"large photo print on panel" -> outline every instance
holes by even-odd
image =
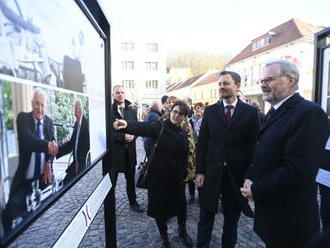
[[[85,171],[106,149],[105,135],[104,54],[104,41],[74,1],[44,0],[0,0],[0,140],[0,239],[4,238],[11,232],[28,223],[34,214],[46,207],[50,200],[68,185],[74,183],[77,176]],[[90,125],[91,120],[95,121],[96,125]]]

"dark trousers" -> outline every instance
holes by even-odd
[[[240,218],[241,208],[233,196],[234,192],[233,186],[226,172],[223,175],[221,189],[223,209],[224,220],[222,238],[222,248],[234,248],[236,244],[237,240],[237,229],[239,218]],[[208,248],[210,243],[215,216],[216,212],[211,212],[207,209],[201,206],[198,226],[197,243],[197,248]]]
[[[189,194],[192,199],[196,198],[195,197],[195,184],[194,180],[191,180],[187,182],[188,186]],[[197,190],[199,198],[200,198],[200,188],[197,188]]]
[[[181,227],[185,227],[186,223],[187,213],[187,208],[186,204],[187,203],[183,204],[182,205],[178,210],[177,217],[177,221],[179,228]],[[167,235],[167,218],[159,217],[160,218],[155,218],[156,223],[160,234],[162,237],[166,237]]]
[[[327,187],[323,185],[319,185],[320,195],[321,197],[320,212],[322,224],[322,229],[323,231],[328,230],[330,231],[330,188]]]
[[[136,196],[135,177],[135,165],[131,166],[128,159],[128,155],[127,153],[126,160],[122,162],[124,162],[124,173],[126,181],[126,190],[129,202],[129,204],[133,204],[136,203]],[[115,181],[112,183],[116,185],[118,177],[118,171],[115,171],[114,174],[114,180]]]

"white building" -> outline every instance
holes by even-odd
[[[165,49],[161,41],[163,37],[152,34],[136,34],[131,32],[127,32],[122,29],[113,26],[112,30],[111,49],[111,70],[112,86],[118,84],[123,85],[126,89],[127,99],[139,107],[139,112],[143,111],[146,105],[150,104],[154,100],[160,100],[165,93],[166,67],[166,58]]]
[[[316,26],[293,19],[291,20],[271,29],[261,36],[256,38],[245,48],[230,61],[226,65],[226,70],[231,70],[237,72],[241,75],[242,81],[241,88],[248,102],[253,100],[257,100],[261,106],[261,110],[268,110],[269,106],[262,101],[262,95],[260,87],[258,83],[261,75],[261,70],[265,63],[272,60],[279,59],[289,60],[297,65],[300,73],[299,88],[299,93],[307,99],[312,99],[313,77],[314,47],[314,34],[324,28],[320,26]]]

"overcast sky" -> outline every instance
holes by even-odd
[[[268,31],[268,30],[293,18],[316,25],[330,26],[330,0],[324,0],[240,0],[164,0],[99,0],[103,6],[110,21],[111,25],[115,25],[115,21],[120,19],[123,25],[135,31],[161,33],[164,37],[164,41],[167,48],[171,50],[176,49],[182,50],[205,51],[211,53],[219,53],[236,54],[254,39]]]

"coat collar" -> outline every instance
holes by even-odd
[[[301,97],[299,93],[296,93],[292,96],[281,105],[274,113],[271,118],[263,123],[259,132],[259,136],[269,127],[274,123],[282,116],[288,111],[304,99],[305,98]]]

